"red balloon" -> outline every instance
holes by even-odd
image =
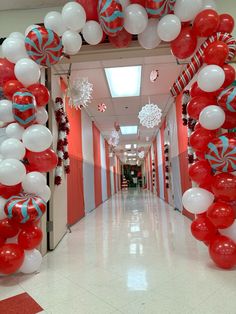
[[[132,35],[129,33],[124,29],[122,29],[118,34],[118,35],[114,37],[108,36],[110,42],[113,46],[117,48],[121,48],[128,47],[129,45],[132,41]]]
[[[208,209],[207,212],[207,216],[212,223],[213,223],[216,228],[222,229],[227,228],[232,225],[235,219],[235,215],[233,207],[232,207],[228,204],[227,203],[218,201],[218,202],[213,203]]]
[[[211,184],[212,180],[211,182],[200,184],[199,187],[208,191],[212,193],[212,189]]]
[[[217,30],[218,32],[227,33],[232,33],[232,32],[234,28],[234,19],[231,15],[227,14],[223,14],[219,15],[219,25]]]
[[[208,97],[208,94],[210,94],[206,92],[201,90],[198,85],[197,82],[194,82],[191,87],[190,90],[190,95],[192,98],[197,96],[201,96]]]
[[[215,137],[215,134],[206,130],[202,129],[200,129],[195,131],[190,135],[189,142],[192,147],[194,150],[205,151],[207,150],[208,143]]]
[[[1,237],[0,238],[0,248],[5,242],[5,238]]]
[[[231,239],[225,236],[219,235],[221,236],[216,236],[211,242],[209,248],[209,253],[212,259],[218,267],[225,269],[228,269],[233,268],[236,264],[236,243]]]
[[[202,127],[200,123],[198,122],[197,122],[194,128],[194,130],[201,130],[199,129],[211,132],[213,134],[217,135],[217,134],[220,129],[212,130],[208,130]]]
[[[216,101],[211,97],[200,96],[196,96],[190,100],[187,106],[187,111],[189,116],[194,119],[197,120],[199,119],[199,116],[202,110],[206,107],[210,105],[216,104]]]
[[[199,161],[205,160],[205,152],[199,151],[195,151],[196,156]]]
[[[17,80],[11,80],[7,81],[4,85],[3,90],[4,95],[7,99],[12,100],[14,93],[23,88],[24,88],[24,85],[20,82]]]
[[[196,35],[200,37],[208,37],[210,36],[217,31],[219,23],[219,16],[216,11],[215,11],[211,9],[201,11],[196,17],[193,23],[193,29]]]
[[[204,59],[205,63],[209,65],[214,64],[214,65],[223,66],[227,58],[229,53],[229,49],[227,44],[221,41],[216,41],[212,43],[206,48],[204,55]]]
[[[222,124],[222,128],[227,129],[232,129],[236,127],[236,112],[231,112],[227,110],[224,110],[225,114],[225,121],[223,125]],[[224,109],[223,107],[222,109]]]
[[[129,0],[130,4],[138,4],[144,7],[145,7],[146,3],[146,0],[130,0],[130,2]]]
[[[18,236],[18,244],[25,250],[30,250],[34,249],[41,243],[43,236],[42,230],[37,226],[33,224],[32,224],[22,229],[24,230],[21,230]]]
[[[0,236],[6,239],[7,238],[11,238],[17,235],[19,231],[19,229],[18,225],[11,221],[10,219],[6,218],[1,220],[0,221]]]
[[[93,20],[97,21],[99,20],[98,15],[97,6],[98,8],[98,0],[89,1],[87,0],[76,0],[78,3],[82,5],[86,13],[87,22],[89,20]]]
[[[232,66],[228,64],[224,64],[222,67],[224,71],[225,75],[225,80],[222,86],[222,88],[226,88],[227,87],[233,83],[235,79],[235,70]]]
[[[2,273],[8,275],[15,273],[21,266],[23,264],[24,258],[24,252],[22,248],[17,244],[4,244],[4,245],[0,247],[0,273]]]
[[[228,202],[231,202],[236,200],[236,176],[233,175],[229,173],[222,173],[215,175],[213,178],[212,186],[212,190],[215,195],[217,199]]]
[[[202,161],[198,161],[191,165],[189,169],[189,175],[192,180],[199,184],[208,183],[206,182],[211,182],[212,178],[211,171],[212,171],[208,161],[204,160],[200,160]]]
[[[14,72],[14,67],[15,65],[6,59],[4,58],[0,58],[0,87],[3,87],[6,82],[10,80],[16,80],[16,78]]]
[[[28,163],[27,168],[29,171],[48,172],[52,170],[57,166],[58,160],[57,154],[51,149],[49,147],[48,149],[42,152],[37,152],[37,153],[29,151],[28,149],[26,152],[25,159],[26,159]]]
[[[217,230],[216,228],[209,219],[205,216],[199,216],[192,222],[191,226],[191,230],[192,234],[197,240],[202,241],[208,241],[216,234]]]
[[[34,96],[35,97],[37,106],[41,107],[42,106],[46,106],[48,103],[50,98],[50,94],[48,90],[43,84],[37,83],[32,85],[27,88]]]
[[[197,46],[197,38],[191,27],[187,26],[182,28],[180,33],[178,37],[175,40],[171,42],[171,49],[174,56],[179,59],[185,59],[191,56],[194,52]]]
[[[12,196],[17,195],[22,191],[22,187],[21,183],[13,186],[8,186],[0,184],[0,196],[6,199],[10,198]]]

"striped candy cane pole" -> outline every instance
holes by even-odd
[[[172,95],[174,97],[180,94],[188,84],[201,67],[204,61],[204,53],[209,44],[210,44],[218,40],[221,41],[225,42],[228,46],[229,50],[229,53],[227,61],[229,61],[234,57],[236,50],[236,43],[235,39],[230,35],[231,34],[218,32],[208,38],[200,47],[194,56],[193,56],[188,64],[179,76],[176,81],[172,87],[170,91]]]

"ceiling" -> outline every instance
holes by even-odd
[[[69,1],[67,0],[10,0],[6,1],[2,0],[1,2],[0,0],[0,11],[7,10],[17,10],[22,9],[20,10],[29,9],[34,9],[51,7],[62,6]]]
[[[109,139],[111,133],[114,128],[115,121],[121,126],[138,125],[138,135],[120,135],[120,142],[116,149],[117,154],[125,150],[125,144],[137,144],[137,148],[144,147],[146,151],[151,143],[157,131],[158,127],[151,129],[144,127],[139,124],[138,114],[142,107],[147,103],[149,96],[151,102],[157,104],[161,109],[163,113],[163,119],[167,113],[172,102],[169,92],[170,88],[183,67],[176,64],[176,59],[170,55],[166,56],[162,56],[144,57],[102,61],[97,61],[77,63],[72,63],[71,82],[79,77],[84,77],[88,78],[89,82],[93,84],[93,100],[86,109],[86,111],[99,128],[106,139]],[[112,98],[109,89],[105,74],[104,68],[111,67],[131,66],[134,65],[142,65],[141,95],[139,97],[117,98]],[[150,74],[152,70],[159,70],[159,78],[153,84],[150,80]],[[68,65],[61,64],[56,66],[58,74],[67,73]],[[108,109],[103,113],[98,111],[98,104],[105,103]]]

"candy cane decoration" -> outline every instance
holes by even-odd
[[[227,44],[229,49],[229,53],[227,61],[228,61],[232,60],[235,54],[236,50],[236,43],[235,39],[230,35],[231,34],[218,32],[208,38],[200,47],[194,56],[193,56],[188,64],[179,76],[176,81],[172,87],[170,91],[172,95],[174,97],[180,94],[183,90],[188,84],[201,67],[204,62],[204,53],[206,49],[209,45],[210,44],[218,40],[223,42]]]

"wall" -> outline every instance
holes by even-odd
[[[152,145],[145,158],[145,171],[148,182],[147,187],[152,190],[150,179],[150,163],[151,159],[150,156],[152,155],[154,160],[156,173],[156,189],[155,193],[162,199],[191,218],[191,215],[182,207],[182,194],[191,187],[191,182],[188,173],[188,157],[187,146],[188,144],[187,127],[182,124],[182,95],[179,95],[176,99],[171,108],[153,142]],[[164,144],[169,144],[169,155],[170,167],[169,171],[170,183],[170,187],[168,190],[165,183],[165,167]]]

